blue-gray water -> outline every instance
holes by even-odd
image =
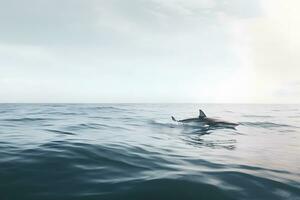
[[[124,200],[153,199],[252,199],[270,200],[283,199],[300,199],[300,105],[270,105],[170,104],[0,104],[0,200],[77,200],[82,199],[91,200],[120,199]],[[200,107],[208,116],[220,118],[242,124],[235,129],[200,129],[194,126],[184,126],[171,121],[171,114],[179,119],[196,116]]]

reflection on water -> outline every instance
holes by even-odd
[[[298,105],[241,105],[211,104],[207,105],[185,104],[0,104],[0,200],[21,199],[65,199],[203,199],[300,199],[300,122]],[[241,124],[235,129],[215,127],[191,126],[173,122],[170,117],[172,115],[184,118],[197,116],[199,107],[203,109],[208,116],[217,117],[230,121],[236,121]]]
[[[195,137],[191,137],[190,140],[187,140],[188,144],[190,144],[196,147],[202,147],[219,148],[223,148],[229,150],[233,150],[237,147],[235,147],[236,140],[209,140],[201,139],[201,137],[199,136],[193,136]]]
[[[228,127],[224,126],[224,127],[220,126],[216,127],[212,126],[206,126],[194,124],[192,125],[179,123],[178,125],[182,127],[177,127],[178,129],[182,128],[182,135],[184,135],[183,140],[187,142],[187,144],[193,145],[195,147],[204,147],[217,148],[221,148],[229,150],[234,150],[236,141],[235,139],[222,139],[224,140],[218,139],[206,139],[203,135],[212,134],[218,130],[220,131],[224,131],[228,130],[232,132],[230,133],[238,134],[238,133],[234,131],[238,130],[234,127]]]

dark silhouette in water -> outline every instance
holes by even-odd
[[[217,127],[228,127],[233,128],[239,125],[239,124],[222,120],[207,117],[205,113],[200,109],[199,112],[199,117],[195,118],[191,118],[180,120],[176,120],[172,115],[172,120],[177,122],[186,123],[194,123],[192,124],[198,123],[202,125],[205,125]]]

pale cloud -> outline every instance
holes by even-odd
[[[295,74],[299,73],[297,56],[299,47],[299,29],[294,25],[299,24],[297,10],[299,3],[291,0],[283,4],[279,1],[257,0],[250,1],[228,0],[135,0],[128,1],[118,0],[50,0],[6,1],[0,0],[0,96],[2,101],[83,102],[256,102],[279,102],[278,94],[290,86],[290,82],[299,80]],[[293,92],[288,92],[290,98],[280,98],[281,103],[300,100]],[[271,70],[273,75],[269,76]]]
[[[278,0],[261,0],[262,15],[255,18],[246,19],[238,18],[226,15],[224,22],[228,24],[232,42],[232,46],[235,50],[236,54],[240,61],[241,66],[234,76],[229,78],[227,85],[228,90],[235,91],[240,91],[244,95],[229,93],[229,96],[233,97],[240,98],[244,101],[254,102],[295,103],[300,103],[300,98],[296,91],[300,88],[295,85],[290,83],[299,81],[300,67],[300,62],[298,58],[300,57],[300,29],[298,25],[300,24],[300,16],[298,12],[300,5],[299,1],[295,0],[282,1]]]

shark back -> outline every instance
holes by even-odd
[[[208,125],[213,126],[227,126],[234,127],[240,125],[236,123],[235,123],[222,120],[213,118],[205,118],[205,121]]]
[[[199,118],[190,118],[186,119],[180,120],[178,121],[184,123],[197,122],[202,122],[203,120]]]

